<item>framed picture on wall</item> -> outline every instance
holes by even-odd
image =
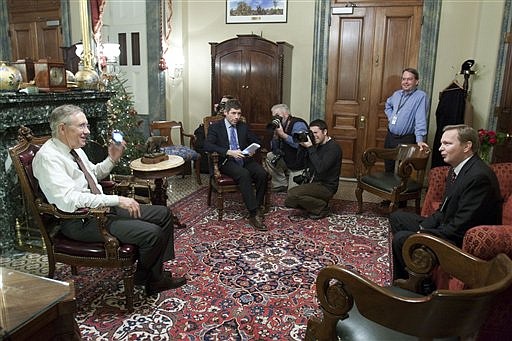
[[[226,24],[247,23],[287,23],[287,4],[288,0],[226,0]]]

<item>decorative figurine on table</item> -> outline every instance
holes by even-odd
[[[150,136],[147,140],[145,144],[145,152],[141,160],[142,163],[147,164],[153,164],[161,162],[167,160],[168,158],[167,154],[161,150],[162,144],[166,143],[169,137],[166,136]]]

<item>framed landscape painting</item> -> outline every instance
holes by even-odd
[[[226,23],[230,24],[235,23],[287,23],[287,0],[226,0]]]

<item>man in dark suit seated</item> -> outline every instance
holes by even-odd
[[[226,102],[224,106],[224,114],[225,118],[213,124],[209,128],[204,147],[207,152],[217,152],[219,155],[220,171],[224,174],[231,177],[237,183],[246,206],[249,212],[249,223],[256,229],[262,231],[266,231],[267,229],[263,221],[263,212],[261,208],[263,204],[267,183],[267,173],[261,165],[257,161],[252,158],[252,154],[247,155],[241,152],[252,143],[256,143],[261,144],[259,138],[249,129],[248,125],[240,120],[242,113],[240,101],[232,99]],[[253,181],[257,189],[255,194],[252,185]]]
[[[474,129],[465,125],[449,125],[444,128],[439,149],[444,162],[452,166],[448,174],[443,201],[439,209],[433,214],[426,218],[410,212],[396,211],[390,215],[390,223],[393,236],[393,243],[394,279],[407,278],[408,276],[402,255],[402,247],[406,239],[414,233],[430,233],[461,247],[464,236],[467,230],[474,226],[499,224],[501,219],[501,198],[498,180],[493,172],[488,166],[477,154],[480,145],[478,134]]]

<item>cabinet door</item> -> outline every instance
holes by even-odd
[[[12,60],[15,61],[19,59],[31,58],[34,59],[37,55],[37,49],[36,36],[31,23],[19,23],[9,25],[10,27],[11,44],[12,54]]]
[[[60,25],[55,25],[50,26],[45,22],[37,22],[34,23],[38,45],[38,58],[46,58],[50,59],[54,61],[63,61],[63,54],[61,50],[62,42],[61,34]]]

